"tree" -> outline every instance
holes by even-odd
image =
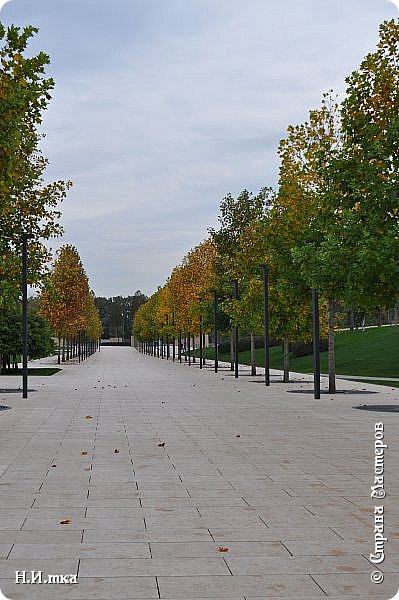
[[[101,324],[89,286],[88,279],[76,248],[68,244],[63,246],[58,250],[52,271],[47,278],[41,296],[41,304],[40,313],[47,318],[57,335],[60,349],[61,337],[63,341],[63,360],[65,360],[65,341],[68,359],[70,350],[74,348],[73,341],[79,340],[79,356],[80,350],[81,334],[92,339],[99,339],[101,332]],[[58,359],[60,363],[60,350]]]
[[[0,310],[13,306],[19,300],[22,244],[22,233],[29,234],[29,283],[36,284],[41,280],[50,254],[42,242],[60,233],[58,203],[64,199],[70,183],[60,181],[44,184],[44,172],[48,163],[38,146],[43,135],[39,133],[43,112],[51,99],[50,92],[54,86],[54,80],[45,77],[45,68],[50,58],[42,52],[30,58],[24,56],[29,40],[39,30],[30,26],[21,29],[12,25],[6,30],[0,22],[0,38],[3,42],[0,52],[0,229]]]
[[[22,353],[21,316],[21,310],[18,308],[2,312],[0,322],[0,368],[3,372],[7,369],[10,370],[12,366],[16,367]],[[29,355],[31,359],[46,357],[54,353],[55,349],[52,337],[52,332],[49,325],[45,319],[34,312],[29,311],[28,316],[28,339]]]
[[[256,196],[244,189],[235,200],[229,193],[221,202],[219,219],[220,225],[218,230],[210,229],[211,238],[216,248],[217,255],[216,262],[217,286],[223,296],[231,298],[232,280],[239,278],[240,293],[241,297],[245,296],[249,281],[253,276],[254,271],[259,271],[259,264],[246,262],[246,269],[240,269],[241,259],[243,255],[244,231],[250,231],[267,212],[272,204],[274,191],[270,188],[262,188]],[[256,374],[256,360],[254,338],[257,328],[257,318],[254,323],[252,311],[246,311],[234,310],[234,305],[238,303],[228,300],[222,303],[222,307],[231,318],[235,324],[251,334],[251,353],[252,373]],[[242,301],[237,306],[242,305]]]
[[[329,93],[323,96],[321,108],[310,111],[308,121],[303,124],[288,128],[288,136],[280,142],[279,153],[281,158],[280,177],[280,191],[277,202],[279,214],[292,226],[291,238],[292,242],[291,253],[293,261],[301,276],[310,288],[317,288],[328,303],[329,317],[328,344],[329,390],[332,394],[336,390],[335,377],[335,315],[337,302],[345,296],[347,280],[348,266],[347,247],[341,243],[341,227],[339,215],[337,211],[340,201],[334,177],[336,173],[333,167],[342,147],[339,106]]]
[[[348,86],[342,106],[342,127],[344,138],[344,153],[336,168],[340,175],[337,179],[338,187],[342,199],[341,210],[348,241],[354,256],[352,276],[349,283],[353,301],[358,307],[368,310],[393,305],[398,296],[399,266],[399,115],[399,21],[391,20],[380,25],[379,40],[376,51],[368,54],[359,66],[346,80]]]

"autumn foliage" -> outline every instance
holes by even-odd
[[[77,251],[72,245],[64,245],[59,250],[52,270],[47,278],[41,295],[40,312],[50,323],[59,340],[64,340],[63,347],[67,349],[67,357],[75,352],[71,349],[75,348],[74,342],[85,340],[97,341],[101,337],[102,326],[92,293],[90,291],[88,279]]]
[[[330,391],[335,391],[334,335],[337,310],[374,310],[392,306],[398,300],[399,276],[399,21],[392,20],[381,24],[378,46],[346,80],[347,90],[341,103],[331,90],[323,95],[320,107],[309,112],[308,119],[303,123],[289,127],[278,148],[280,163],[278,190],[264,188],[254,195],[245,190],[235,198],[228,194],[220,204],[219,228],[209,230],[210,238],[187,254],[182,263],[173,269],[168,280],[138,311],[134,325],[134,334],[138,340],[147,341],[157,339],[166,331],[175,333],[178,329],[197,333],[200,311],[209,312],[210,292],[213,287],[220,293],[222,311],[231,324],[253,335],[262,331],[262,277],[260,264],[268,264],[270,276],[270,326],[273,337],[284,341],[286,349],[291,341],[311,340],[311,288],[318,288],[321,301],[321,331],[329,340]],[[233,298],[231,282],[238,279],[240,295],[238,300]],[[170,324],[173,314],[173,332]]]

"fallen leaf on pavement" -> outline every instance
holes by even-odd
[[[94,418],[90,415],[86,415],[85,418],[86,419],[92,419]]]
[[[66,525],[64,524],[70,524],[71,522],[71,520],[70,519],[67,519],[60,521],[60,524]]]
[[[121,451],[118,449],[114,449],[114,453],[117,454]]]
[[[165,442],[161,442],[157,445],[160,447],[164,447],[165,446]]]
[[[79,453],[83,456],[88,454],[88,452],[86,451],[82,451]]]
[[[218,549],[219,552],[228,552],[229,550],[229,548],[223,546],[219,546]]]

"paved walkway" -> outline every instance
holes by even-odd
[[[185,600],[336,599],[389,600],[399,588],[399,483],[397,475],[399,452],[399,414],[352,409],[359,404],[399,404],[399,391],[357,382],[339,381],[340,387],[351,392],[314,400],[306,377],[289,384],[275,383],[267,390],[260,377],[242,376],[237,382],[229,371],[202,370],[140,355],[132,348],[105,348],[81,365],[67,365],[56,376],[30,379],[30,387],[36,389],[26,401],[16,394],[0,394],[0,402],[13,408],[0,413],[0,554],[0,589],[12,600],[143,600],[152,599]],[[379,586],[369,578],[375,567],[367,559],[374,550],[374,504],[385,506],[385,578]],[[388,496],[383,500],[370,499],[370,487],[374,479],[374,425],[381,420],[385,427],[385,488]],[[15,571],[42,571],[44,580],[50,575],[78,575],[78,584],[15,584]],[[17,387],[15,378],[1,377],[1,388]]]

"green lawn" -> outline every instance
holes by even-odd
[[[380,377],[390,377],[399,378],[399,326],[375,328],[351,332],[336,332],[336,373],[342,375],[352,375]],[[309,356],[296,358],[290,357],[290,370],[294,372],[313,373],[313,356]],[[282,348],[278,346],[270,349],[270,363],[272,369],[283,369],[283,359]],[[327,352],[321,352],[321,373],[328,373],[327,360]],[[239,363],[244,364],[250,364],[250,353],[247,351],[239,353]],[[264,354],[263,349],[257,349],[257,364],[262,367],[264,363]],[[230,361],[230,354],[221,354],[219,358],[223,361]],[[209,357],[213,357],[213,350],[209,348]]]

